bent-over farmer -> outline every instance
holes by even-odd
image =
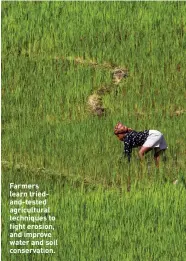
[[[114,132],[114,133],[117,137],[119,140],[124,142],[124,153],[126,157],[127,155],[128,161],[129,162],[130,162],[131,154],[133,148],[140,147],[139,152],[139,156],[142,161],[143,158],[145,153],[146,153],[154,149],[154,157],[155,163],[157,167],[159,166],[160,154],[167,149],[167,145],[165,140],[163,134],[157,130],[146,130],[138,132],[129,128],[125,126],[120,122],[118,122],[115,127]]]

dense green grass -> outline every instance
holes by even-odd
[[[28,257],[28,260],[93,260],[101,261],[114,260],[166,260],[185,260],[185,225],[184,221],[185,211],[184,205],[185,197],[185,156],[186,122],[185,118],[186,78],[186,4],[181,2],[18,2],[2,2],[2,106],[3,214],[4,225],[3,244],[3,260],[16,260],[17,257],[9,256],[5,247],[8,235],[8,182],[38,182],[51,192],[50,203],[57,217],[58,227],[55,233],[60,242],[59,253],[52,257]],[[118,120],[137,131],[147,129],[157,129],[163,132],[168,145],[167,162],[161,164],[159,170],[155,169],[152,155],[148,154],[142,170],[137,155],[137,150],[134,150],[130,167],[125,160],[119,161],[124,146],[113,136],[113,129]],[[103,102],[107,110],[106,116],[99,118],[88,113],[86,104],[89,95],[102,86],[109,86],[111,82],[111,70],[102,64],[114,67],[126,67],[129,71],[129,77],[125,79],[117,86],[111,85],[111,92],[103,96]],[[178,187],[172,184],[173,179],[179,179]],[[81,214],[86,204],[86,218]],[[96,61],[99,66],[92,65],[91,61]],[[19,260],[27,260],[22,254]]]
[[[186,226],[185,217],[186,212],[185,205],[185,187],[181,184],[174,186],[171,184],[155,184],[144,189],[139,183],[140,189],[133,186],[129,194],[125,189],[106,189],[102,186],[98,186],[93,189],[89,186],[82,186],[76,189],[73,183],[69,185],[59,178],[47,176],[44,184],[42,181],[43,175],[35,175],[35,179],[27,171],[19,172],[10,170],[6,172],[7,177],[3,179],[3,186],[8,187],[9,177],[13,175],[17,183],[26,183],[37,182],[40,186],[41,191],[46,190],[51,193],[48,204],[51,208],[51,214],[55,215],[56,219],[54,223],[55,231],[53,234],[53,239],[58,239],[58,247],[53,247],[56,253],[52,255],[19,255],[19,260],[30,260],[29,258],[36,260],[92,260],[153,260],[166,261],[168,260],[185,261],[185,230]],[[7,257],[8,233],[8,222],[4,222],[3,247],[3,256]],[[6,201],[7,195],[3,195],[5,213],[8,217],[8,202]],[[8,258],[12,261],[17,260],[18,255],[14,254]],[[32,232],[39,232],[36,229]]]

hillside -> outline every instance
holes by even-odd
[[[55,255],[21,255],[19,260],[50,261],[85,261],[116,261],[142,261],[180,261],[185,260],[185,196],[186,180],[185,176],[186,164],[185,158],[186,120],[186,2],[72,2],[68,1],[40,2],[14,2],[2,1],[2,108],[2,174],[3,228],[3,260],[17,261],[17,256],[7,252],[9,224],[9,183],[37,183],[50,194],[49,206],[57,218],[55,237],[60,241]],[[123,157],[123,144],[117,140],[113,133],[115,125],[119,120],[136,131],[148,129],[157,129],[163,133],[168,144],[167,161],[160,163],[160,168],[156,170],[153,160],[153,154],[147,154],[143,166],[139,161],[136,148],[132,154],[132,160],[130,166]],[[95,94],[99,96],[101,109],[104,108],[104,114],[96,115],[88,107],[88,99]],[[123,69],[127,74],[117,83],[113,78],[113,72],[117,69]],[[178,185],[173,185],[174,179],[178,180]]]

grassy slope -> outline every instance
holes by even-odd
[[[3,61],[2,70],[3,79],[2,86],[2,117],[4,134],[3,143],[3,158],[9,161],[23,162],[27,164],[56,169],[64,172],[65,168],[72,173],[76,174],[81,171],[88,176],[92,176],[92,171],[107,177],[104,170],[109,161],[113,167],[109,166],[110,173],[117,169],[116,160],[121,148],[113,137],[112,130],[115,123],[120,120],[137,130],[148,129],[159,129],[164,133],[169,145],[169,156],[171,160],[176,153],[183,166],[185,154],[185,150],[181,145],[185,140],[184,114],[185,110],[185,49],[186,45],[185,30],[185,15],[186,9],[184,3],[130,3],[97,3],[93,5],[89,3],[66,3],[62,2],[54,3],[14,3],[3,3],[2,14],[3,23],[2,54]],[[105,61],[113,64],[126,66],[129,70],[130,77],[121,84],[116,95],[115,91],[104,97],[104,104],[109,110],[108,116],[101,120],[93,118],[86,113],[86,99],[96,89],[105,84],[109,84],[111,80],[109,70],[76,64],[72,61],[64,61],[53,59],[57,57],[83,57],[87,60],[93,59],[101,63]],[[94,164],[98,166],[98,170],[91,171]],[[180,71],[176,68],[180,65]],[[7,29],[9,33],[5,35]]]
[[[3,187],[8,187],[9,176],[14,175],[14,180],[18,183],[38,183],[42,191],[46,190],[50,195],[48,204],[51,210],[51,214],[56,217],[55,228],[52,239],[58,239],[58,247],[54,246],[55,254],[51,255],[38,255],[30,254],[28,255],[8,255],[9,222],[6,221],[9,215],[8,210],[8,192],[3,194],[3,226],[2,257],[6,260],[16,261],[19,256],[19,260],[57,261],[61,260],[76,261],[88,260],[92,261],[111,260],[116,260],[120,261],[124,260],[135,261],[139,260],[168,261],[185,261],[185,216],[186,212],[185,205],[185,188],[181,185],[175,186],[163,183],[144,189],[141,183],[137,189],[133,187],[129,194],[126,190],[104,189],[102,185],[93,190],[90,186],[86,187],[75,188],[73,183],[73,190],[59,178],[48,175],[45,176],[45,182],[42,181],[44,176],[40,173],[34,176],[26,171],[16,174],[16,170],[8,170],[3,181]],[[33,230],[33,232],[48,232],[40,230]],[[25,248],[23,247],[14,247],[17,248]]]
[[[3,189],[4,220],[8,220],[7,189],[9,182],[39,182],[47,190],[51,191],[51,205],[59,223],[60,230],[56,232],[56,236],[63,245],[66,251],[60,252],[52,260],[78,260],[109,260],[111,253],[116,260],[151,260],[184,260],[184,255],[179,254],[178,248],[185,252],[183,242],[185,226],[183,222],[185,197],[184,183],[174,189],[170,183],[163,188],[165,180],[171,181],[178,177],[184,177],[185,171],[185,104],[185,89],[186,7],[185,3],[130,3],[110,2],[106,3],[46,2],[34,3],[14,2],[2,4],[2,122],[3,126],[2,159],[9,162],[4,164]],[[168,162],[157,171],[150,164],[150,170],[141,171],[135,151],[130,169],[125,162],[117,163],[123,147],[113,136],[113,128],[118,119],[137,130],[149,128],[162,130],[169,145]],[[104,96],[104,105],[109,109],[108,116],[100,119],[93,117],[86,112],[86,99],[93,91],[101,86],[110,84],[111,79],[109,70],[92,66],[86,66],[73,62],[73,58],[82,57],[87,61],[94,60],[101,64],[106,63],[125,66],[129,69],[129,77],[108,95]],[[131,175],[131,195],[124,193],[120,212],[119,197],[115,191],[104,194],[103,190],[109,186],[114,188],[127,183],[129,171]],[[73,195],[67,200],[61,201],[63,179],[56,174],[72,177],[72,188],[67,187],[67,195]],[[84,180],[91,184],[86,190],[90,191],[100,184],[105,185],[97,192],[84,195]],[[87,249],[97,246],[97,242],[103,243],[101,252],[82,252],[82,244]],[[88,216],[85,224],[80,218],[84,203],[88,204]],[[103,231],[95,230],[94,222],[95,212],[98,224],[102,224]],[[7,245],[7,229],[4,233],[3,244]],[[121,214],[128,208],[129,219]],[[83,223],[87,233],[78,230]],[[71,220],[71,225],[65,223],[67,215]],[[83,191],[73,191],[79,184]],[[151,228],[154,228],[154,237],[151,242]],[[71,60],[54,58],[71,56]],[[146,226],[139,220],[148,220]],[[128,228],[122,226],[121,220],[124,224],[128,223]],[[42,260],[40,255],[33,260]],[[139,249],[134,248],[136,244],[141,245]],[[120,231],[127,234],[123,238]],[[153,218],[159,218],[156,224]],[[104,226],[109,223],[109,230]],[[21,167],[15,164],[22,162]],[[111,201],[103,203],[103,199]],[[68,205],[74,205],[75,210]],[[120,213],[116,219],[114,215]],[[11,260],[18,258],[11,256]],[[62,237],[63,234],[71,236]],[[173,205],[169,204],[170,198]],[[144,191],[144,187],[149,189]]]

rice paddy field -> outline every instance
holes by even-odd
[[[186,137],[186,2],[56,2],[15,2],[1,1],[2,29],[1,51],[2,62],[1,115],[2,129],[2,178],[2,261],[62,261],[186,261],[186,149],[185,145]],[[9,254],[10,225],[9,218],[9,183],[26,184],[36,184],[49,193],[48,204],[56,218],[53,238],[59,240],[54,254]],[[162,132],[167,142],[166,161],[161,161],[159,169],[155,168],[152,153],[147,154],[142,165],[138,158],[137,149],[133,150],[130,166],[123,156],[123,144],[117,140],[113,133],[115,124],[119,121],[137,131],[148,129],[154,129]],[[87,109],[87,101],[89,96],[97,92],[102,91],[101,97],[105,112],[102,116],[96,116]],[[126,68],[129,74],[117,84],[113,83],[112,72],[116,68]]]

